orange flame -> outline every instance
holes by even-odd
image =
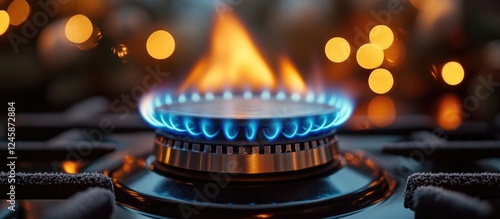
[[[234,15],[227,13],[223,19],[217,19],[214,26],[209,53],[198,62],[193,69],[187,79],[180,88],[181,92],[190,89],[196,89],[202,92],[219,92],[225,89],[235,90],[240,89],[248,89],[261,88],[274,89],[276,80],[270,69],[256,48],[247,32],[240,21]]]
[[[273,72],[260,53],[242,23],[234,14],[226,13],[223,19],[216,19],[214,24],[213,31],[211,38],[209,52],[197,62],[182,85],[179,87],[179,92],[183,93],[187,91],[193,90],[204,93],[209,92],[219,93],[227,90],[236,91],[275,90],[277,87],[277,80]],[[284,57],[280,58],[280,69],[284,82],[283,86],[288,91],[302,93],[306,91],[306,86],[297,70],[290,60]]]
[[[298,70],[288,58],[284,56],[281,56],[279,62],[280,60],[280,67],[281,79],[283,80],[285,88],[287,91],[291,91],[303,94],[305,93],[307,88],[305,83],[302,78]]]

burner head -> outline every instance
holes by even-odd
[[[219,97],[207,95],[203,99],[198,94],[194,94],[188,99],[186,95],[179,96],[175,103],[170,96],[159,98],[150,98],[149,108],[141,109],[146,120],[158,128],[155,153],[159,169],[163,169],[171,167],[184,170],[210,172],[231,173],[237,173],[241,176],[278,173],[294,172],[294,178],[301,176],[297,171],[318,167],[327,166],[331,169],[340,165],[340,158],[337,149],[337,141],[334,134],[336,128],[348,118],[352,110],[351,104],[344,99],[334,96],[329,98],[322,94],[315,99],[314,95],[306,97],[301,102],[301,97],[292,95],[288,97],[283,93],[279,93],[274,96],[269,93],[264,93],[258,96],[248,93],[236,96],[227,92]],[[276,177],[260,177],[259,179],[276,180]],[[164,172],[183,172],[170,169]],[[199,176],[198,174],[190,174],[189,178]],[[307,176],[314,172],[309,170]],[[290,179],[290,175],[282,178]]]
[[[152,126],[167,133],[199,139],[208,139],[255,142],[280,139],[306,139],[312,136],[330,132],[345,122],[352,112],[352,104],[345,97],[322,94],[317,96],[311,93],[303,97],[297,94],[289,96],[281,92],[274,94],[267,92],[257,95],[248,92],[241,95],[233,95],[229,91],[220,96],[215,96],[210,93],[204,95],[203,97],[196,93],[189,95],[184,94],[174,99],[170,94],[160,95],[149,94],[141,102],[141,112],[144,119]]]

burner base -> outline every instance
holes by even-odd
[[[391,195],[396,185],[395,181],[369,158],[360,152],[346,152],[342,154],[346,164],[337,170],[325,175],[306,178],[299,180],[275,183],[243,184],[232,181],[232,174],[217,173],[211,174],[213,181],[189,181],[170,177],[160,174],[153,170],[154,156],[145,155],[121,166],[108,173],[114,179],[115,187],[116,201],[121,205],[151,216],[205,218],[222,217],[238,218],[297,217],[330,217],[348,214],[379,202]]]
[[[251,142],[249,146],[247,142],[232,142],[213,140],[209,142],[198,141],[194,139],[172,135],[164,132],[158,131],[155,141],[155,169],[174,175],[185,176],[191,180],[202,179],[206,178],[207,173],[218,173],[231,175],[231,182],[240,181],[266,181],[289,180],[307,177],[321,173],[320,169],[327,171],[340,168],[342,163],[338,149],[338,140],[333,131],[322,135],[312,137],[308,139],[296,140],[283,139],[272,142]]]
[[[222,173],[187,170],[166,165],[157,161],[152,162],[150,169],[166,177],[186,182],[199,181],[206,181],[208,182],[216,180],[218,176],[229,176],[232,183],[249,184],[253,185],[257,184],[280,183],[284,181],[297,181],[301,179],[329,175],[343,167],[346,163],[337,155],[335,161],[326,164],[297,171],[280,172],[274,173],[255,174],[233,173]]]

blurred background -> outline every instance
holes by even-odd
[[[17,112],[58,112],[91,97],[102,97],[111,110],[125,104],[133,110],[137,110],[136,103],[145,92],[162,87],[170,87],[174,90],[184,82],[197,62],[208,52],[214,21],[228,19],[234,14],[241,20],[263,58],[271,66],[279,61],[285,55],[310,89],[339,90],[349,94],[356,104],[354,115],[346,127],[356,131],[418,124],[424,127],[440,127],[446,130],[475,129],[492,122],[500,109],[500,40],[500,2],[493,0],[470,1],[452,0],[305,0],[144,0],[138,1],[116,0],[0,0],[0,98],[2,102],[15,101]],[[226,39],[232,38],[230,30]]]

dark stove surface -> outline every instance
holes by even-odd
[[[136,159],[136,155],[153,150],[155,136],[154,132],[141,123],[137,123],[137,116],[131,115],[122,120],[118,115],[105,115],[97,116],[93,119],[86,119],[70,123],[62,119],[61,115],[53,114],[51,119],[57,119],[48,124],[49,128],[41,126],[42,122],[35,118],[41,118],[48,119],[42,115],[31,114],[26,116],[30,120],[23,120],[23,114],[18,114],[19,126],[18,132],[24,141],[36,140],[45,142],[38,147],[55,148],[65,145],[63,151],[67,151],[66,155],[53,160],[44,160],[34,161],[18,157],[21,163],[18,167],[17,172],[66,172],[70,173],[85,172],[102,172],[116,167],[126,162],[132,162]],[[382,145],[387,143],[405,141],[415,139],[400,132],[379,131],[372,133],[365,131],[362,134],[353,130],[341,129],[338,134],[340,151],[347,151],[364,153],[389,172],[392,177],[397,180],[397,185],[392,195],[384,201],[344,216],[346,218],[414,218],[414,212],[403,207],[404,199],[402,195],[407,176],[415,172],[500,172],[500,160],[496,158],[483,159],[469,162],[458,162],[454,161],[446,162],[426,159],[425,155],[416,159],[382,153]],[[64,203],[66,200],[37,200],[21,200],[20,209],[26,218],[35,218],[42,211],[58,203]],[[148,217],[128,208],[116,205],[111,218],[148,218]],[[88,146],[93,147],[101,144],[115,147],[115,151],[110,153],[97,149],[94,153],[86,151]],[[108,124],[108,129],[103,128],[102,121],[106,121],[111,124],[113,128]],[[31,133],[37,133],[39,138],[29,139]],[[77,145],[73,142],[85,142]],[[39,156],[43,156],[43,149]],[[18,149],[22,149],[22,143]]]

